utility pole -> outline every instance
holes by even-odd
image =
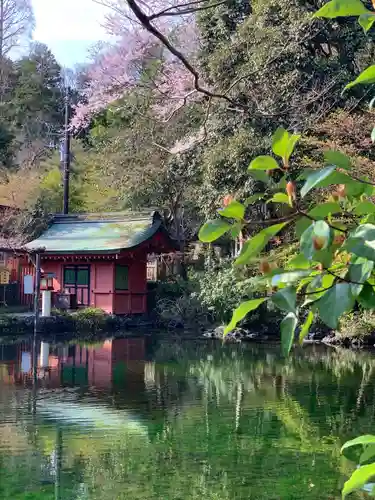
[[[34,324],[33,347],[33,384],[36,388],[37,380],[37,336],[39,328],[39,302],[40,290],[41,268],[41,255],[39,250],[35,255],[35,270],[34,293]]]
[[[63,149],[62,153],[63,173],[63,214],[69,214],[69,193],[70,171],[71,147],[70,122],[70,104],[69,89],[67,89],[65,99],[65,115],[64,136]]]

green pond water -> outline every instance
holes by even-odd
[[[254,345],[223,346],[216,341],[202,342],[163,340],[157,342],[139,338],[109,340],[92,344],[38,344],[37,384],[33,380],[29,342],[0,346],[0,499],[64,499],[136,500],[339,499],[341,486],[353,469],[353,464],[340,455],[340,447],[344,441],[360,434],[375,432],[375,355],[316,346],[297,349],[288,360],[282,359],[278,346]],[[352,498],[366,498],[362,493]]]

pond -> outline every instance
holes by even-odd
[[[38,344],[37,384],[33,383],[30,342],[0,346],[0,499],[47,499],[154,500],[339,499],[341,486],[354,467],[340,455],[340,446],[346,440],[359,434],[375,432],[375,357],[371,354],[314,346],[297,349],[288,361],[281,358],[278,345],[222,345],[216,341],[198,342],[134,338],[109,340],[92,344]]]

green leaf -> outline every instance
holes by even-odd
[[[265,171],[259,170],[249,170],[249,172],[250,176],[256,180],[265,184],[268,184],[270,181],[270,179],[268,175]]]
[[[276,188],[281,190],[285,193],[287,182],[286,176],[282,176],[284,177],[281,177],[280,181],[276,183]]]
[[[344,487],[342,491],[342,497],[344,498],[352,492],[363,488],[375,475],[375,464],[368,464],[370,465],[365,465],[355,470],[349,480],[345,482]]]
[[[358,20],[358,21],[361,26],[364,30],[365,33],[369,31],[375,21],[375,14],[371,12],[367,12],[369,13],[361,14]]]
[[[219,214],[222,216],[229,218],[239,219],[243,220],[245,213],[245,207],[240,202],[233,200],[229,205],[224,208],[219,210]]]
[[[330,244],[332,240],[332,233],[331,229],[325,221],[321,220],[315,222],[308,227],[303,233],[300,239],[300,247],[302,252],[306,259],[311,260],[316,252],[314,245],[314,239],[319,239],[322,245],[320,251],[326,249]],[[319,261],[321,259],[314,259]]]
[[[375,443],[368,445],[364,445],[364,450],[359,459],[359,463],[362,465],[366,464],[366,462],[370,462],[368,461],[374,462],[375,450]]]
[[[309,331],[310,328],[314,318],[314,315],[312,311],[309,311],[309,313],[307,317],[305,322],[302,327],[299,336],[299,340],[300,344],[302,344],[304,339],[308,335]]]
[[[332,173],[320,181],[315,187],[323,188],[331,185],[340,184],[344,184],[348,185],[350,183],[354,183],[358,182],[352,179],[346,174],[342,172],[335,170]],[[318,171],[314,170],[315,174]]]
[[[240,235],[242,228],[243,227],[241,223],[235,223],[230,230],[229,235],[230,233],[231,238],[235,240]]]
[[[363,194],[365,193],[368,188],[366,184],[361,182],[357,181],[350,180],[349,182],[345,183],[346,185],[345,189],[347,196],[354,197],[359,197]]]
[[[333,259],[334,259],[334,250],[330,247],[327,248],[323,250],[316,251],[313,253],[312,260],[315,261],[319,262],[323,264],[324,268],[328,268],[331,267]]]
[[[301,251],[307,260],[311,260],[314,252],[315,251],[313,243],[313,237],[314,231],[313,224],[311,224],[303,233],[300,239],[300,245]]]
[[[271,298],[272,301],[279,309],[295,313],[296,309],[296,289],[293,287],[286,287],[273,294]]]
[[[351,161],[347,156],[342,153],[338,151],[333,150],[329,150],[324,152],[324,155],[326,163],[346,170],[350,170],[351,168]]]
[[[340,213],[343,211],[342,210],[339,204],[335,202],[328,202],[318,205],[309,211],[309,215],[314,218],[324,218],[332,214]]]
[[[361,224],[356,230],[352,232],[350,236],[347,239],[343,247],[346,250],[353,253],[359,257],[363,257],[370,260],[375,261],[375,225],[369,224]]]
[[[335,170],[335,166],[330,166],[323,169],[315,171],[308,176],[304,185],[301,190],[301,196],[304,197],[309,191],[315,187],[319,187],[320,183],[329,177]]]
[[[243,265],[248,263],[250,259],[259,254],[264,248],[272,237],[273,237],[283,229],[288,222],[277,224],[264,229],[250,239],[245,242],[242,249],[240,254],[234,263],[237,265]]]
[[[266,299],[262,298],[263,299],[255,299],[247,301],[242,303],[234,310],[231,321],[226,327],[224,331],[224,336],[234,329],[239,322],[250,312],[258,308]]]
[[[355,207],[354,212],[355,214],[360,216],[365,215],[367,215],[375,213],[375,204],[370,201],[366,200],[359,202],[357,206]]]
[[[342,453],[347,449],[354,446],[375,444],[375,435],[363,435],[344,443],[344,444],[341,449],[341,453]]]
[[[315,303],[318,309],[322,321],[328,326],[333,329],[337,329],[339,319],[344,312],[351,310],[354,305],[355,300],[351,290],[351,287],[349,283],[339,283],[331,288]]]
[[[293,269],[301,269],[305,270],[310,268],[311,264],[311,262],[305,258],[306,257],[302,254],[298,254],[297,256],[293,258],[287,263],[288,267],[290,267]]]
[[[298,270],[294,271],[289,271],[274,275],[271,282],[272,286],[277,286],[281,283],[285,284],[289,284],[294,283],[299,280],[310,275],[310,270]]]
[[[222,219],[215,219],[210,221],[209,221],[202,226],[199,232],[198,236],[200,240],[205,243],[209,243],[214,241],[221,237],[224,234],[231,229],[232,225],[226,221]]]
[[[313,223],[313,238],[320,238],[323,243],[323,247],[319,250],[323,250],[329,246],[332,240],[332,232],[330,227],[324,220],[320,220]]]
[[[246,198],[246,199],[244,203],[245,207],[246,207],[253,204],[253,203],[263,199],[264,195],[263,193],[256,193],[258,194],[254,194]]]
[[[333,284],[335,277],[330,274],[325,274],[323,275],[318,275],[307,287],[307,291],[310,295],[306,296],[305,303],[304,301],[304,306],[316,301],[324,295],[327,291]],[[312,292],[316,292],[312,294]]]
[[[288,356],[289,353],[293,344],[295,332],[298,321],[296,315],[291,311],[282,321],[280,326],[281,332],[281,339],[282,351],[284,356]]]
[[[355,16],[359,16],[369,12],[365,7],[363,3],[359,0],[331,0],[318,10],[314,15],[314,17],[334,18],[338,17]]]
[[[280,168],[277,162],[273,157],[266,155],[262,156],[259,156],[256,158],[250,163],[249,170],[269,170],[278,169]]]
[[[357,299],[360,305],[365,309],[375,309],[375,292],[374,287],[367,283],[366,283]]]
[[[268,199],[267,203],[271,202],[278,203],[282,203],[290,205],[290,201],[288,195],[284,193],[277,193],[273,195],[273,196],[269,201]]]
[[[275,155],[279,156],[283,159],[284,163],[287,163],[294,150],[296,144],[301,136],[296,134],[289,134],[289,132],[282,127],[280,127],[274,132],[272,139],[272,149]]]
[[[366,69],[353,81],[346,85],[345,90],[349,89],[359,84],[370,84],[375,83],[375,65],[372,65]]]
[[[312,221],[306,217],[300,217],[302,218],[298,219],[295,225],[295,230],[296,238],[299,239],[300,239],[302,235],[307,229],[309,227],[312,225]]]
[[[361,293],[364,284],[370,276],[374,267],[374,262],[361,257],[357,257],[354,261],[349,267],[349,280],[356,283],[351,283],[352,294],[356,297]]]

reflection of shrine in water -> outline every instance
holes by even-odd
[[[37,369],[37,398],[45,400],[48,395],[52,408],[57,398],[59,403],[70,402],[74,391],[74,401],[86,407],[96,403],[102,407],[135,412],[140,418],[151,419],[156,431],[155,422],[163,419],[167,412],[175,412],[182,402],[186,389],[186,381],[182,379],[165,365],[159,365],[153,361],[146,361],[149,347],[145,338],[118,338],[90,345],[68,344],[56,345],[40,342],[38,346]],[[0,386],[12,385],[29,390],[33,384],[32,341],[11,345],[0,345]]]
[[[117,339],[107,340],[102,343],[91,346],[87,346],[74,344],[70,345],[53,346],[42,341],[38,346],[37,373],[40,387],[51,389],[61,387],[95,387],[96,389],[120,391],[130,384],[140,384],[144,387],[145,361],[145,340],[141,338],[134,338],[130,339]],[[0,346],[0,382],[4,384],[28,385],[32,384],[32,341],[17,344]]]

